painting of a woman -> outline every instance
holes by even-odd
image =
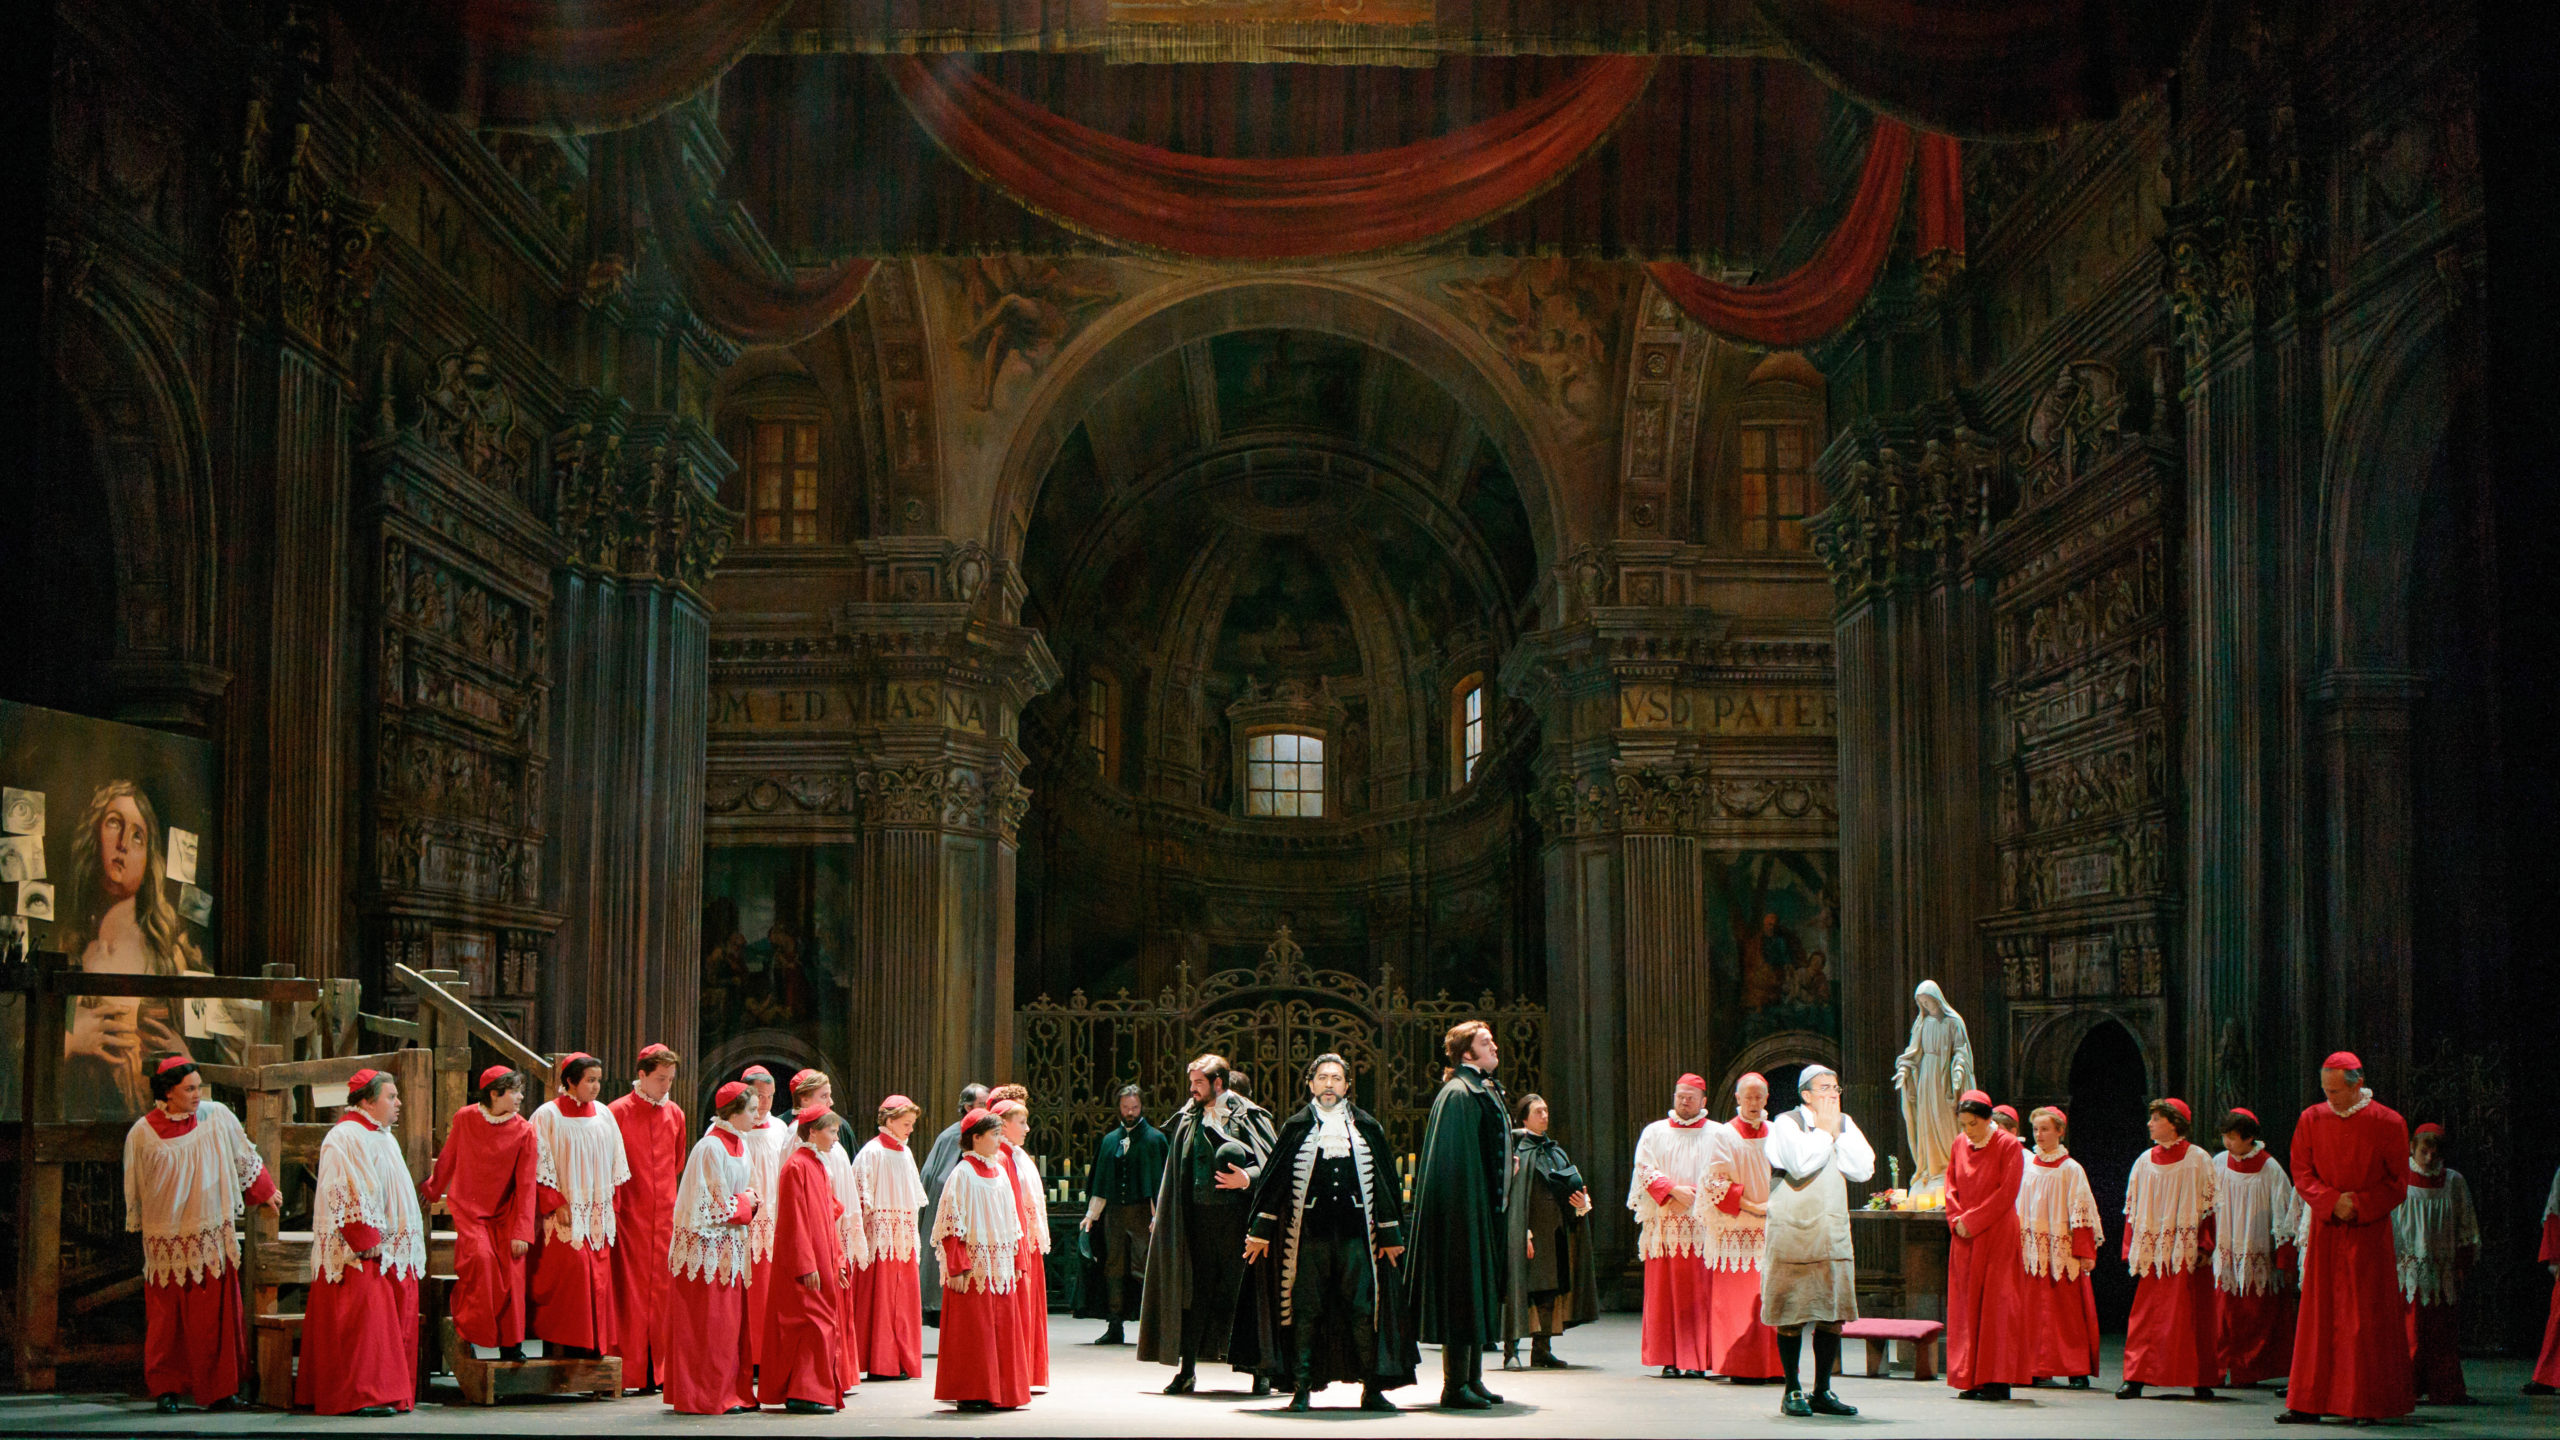
[[[84,972],[169,975],[203,969],[201,954],[169,896],[165,872],[166,836],[150,797],[133,781],[120,779],[98,786],[73,837],[74,868],[63,946]],[[75,997],[67,1019],[66,1060],[59,1091],[65,1118],[139,1114],[152,1103],[146,1073],[159,1056],[186,1051],[177,1013],[168,1001],[113,997]]]

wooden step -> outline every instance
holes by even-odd
[[[622,1363],[619,1357],[607,1356],[597,1359],[548,1358],[518,1361],[480,1360],[469,1345],[463,1342],[450,1319],[443,1323],[443,1350],[447,1368],[455,1378],[466,1403],[485,1406],[516,1396],[586,1394],[599,1399],[619,1398],[622,1390]]]
[[[257,1250],[264,1283],[268,1285],[306,1284],[314,1277],[313,1231],[279,1231],[273,1240],[262,1243]],[[455,1273],[455,1234],[449,1230],[430,1231],[427,1253],[427,1271],[430,1275],[449,1276]]]

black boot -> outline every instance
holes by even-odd
[[[1163,1394],[1171,1396],[1187,1395],[1194,1392],[1196,1381],[1194,1366],[1187,1358],[1181,1365],[1176,1376],[1163,1390]]]
[[[2216,1398],[2214,1388],[2206,1386],[2199,1386],[2194,1388],[2193,1394],[2195,1399],[2210,1401]]]
[[[1273,1391],[1272,1382],[1268,1376],[1258,1373],[1254,1375],[1250,1392],[1253,1397],[1268,1397]]]
[[[2125,1381],[2115,1392],[2115,1398],[2122,1400],[2139,1398],[2143,1396],[2145,1387],[2142,1382]]]
[[[1285,1410],[1291,1413],[1302,1413],[1311,1409],[1311,1391],[1305,1384],[1301,1383],[1293,1389],[1293,1395]]]
[[[1497,1406],[1504,1403],[1503,1397],[1489,1390],[1483,1382],[1482,1364],[1484,1352],[1482,1347],[1468,1347],[1468,1385],[1476,1396],[1488,1404]]]
[[[1362,1401],[1359,1408],[1364,1411],[1396,1413],[1400,1409],[1374,1384],[1364,1384]]]
[[[1096,1343],[1105,1346],[1120,1346],[1126,1344],[1123,1322],[1116,1317],[1108,1322],[1106,1330],[1102,1336]]]
[[[1556,1357],[1551,1347],[1550,1336],[1536,1336],[1532,1340],[1530,1368],[1569,1368],[1567,1364]]]

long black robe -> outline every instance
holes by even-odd
[[[1420,1353],[1404,1328],[1400,1268],[1375,1258],[1376,1247],[1405,1245],[1400,1183],[1381,1126],[1357,1105],[1351,1107],[1351,1122],[1369,1151],[1372,1167],[1367,1194],[1376,1343],[1372,1354],[1357,1354],[1349,1326],[1337,1326],[1317,1334],[1309,1380],[1315,1389],[1335,1381],[1355,1381],[1386,1390],[1414,1384]],[[1283,1125],[1254,1197],[1250,1235],[1271,1241],[1271,1249],[1247,1270],[1262,1338],[1263,1372],[1282,1388],[1296,1384],[1297,1334],[1282,1319],[1281,1292],[1292,1270],[1292,1248],[1298,1220],[1297,1163],[1314,1132],[1317,1111],[1311,1101]]]
[[[1193,1275],[1189,1247],[1193,1208],[1191,1176],[1185,1168],[1193,1131],[1205,1124],[1214,1143],[1233,1142],[1245,1146],[1256,1157],[1253,1164],[1241,1166],[1258,1183],[1277,1133],[1270,1112],[1231,1091],[1224,1100],[1231,1107],[1224,1116],[1205,1120],[1197,1103],[1187,1101],[1169,1125],[1167,1158],[1158,1189],[1141,1301],[1137,1353],[1139,1359],[1167,1365],[1181,1365],[1185,1312],[1206,1297],[1206,1286],[1229,1286],[1231,1295],[1241,1296],[1243,1263],[1240,1234],[1232,1267],[1214,1275]],[[1236,1303],[1231,1335],[1211,1338],[1194,1360],[1224,1361],[1239,1370],[1254,1371],[1260,1364],[1260,1329],[1248,1307]],[[1239,1211],[1248,1208],[1251,1188],[1240,1194]]]
[[[961,1120],[953,1120],[932,1142],[919,1169],[927,1201],[919,1215],[918,1265],[925,1325],[938,1325],[942,1291],[939,1247],[929,1242],[938,1216],[938,1207],[943,1185],[961,1156]]]
[[[1140,1178],[1140,1196],[1151,1207],[1159,1189],[1168,1151],[1167,1136],[1142,1118],[1135,1126],[1115,1125],[1099,1139],[1081,1198],[1088,1202],[1098,1193],[1107,1197],[1119,1191],[1117,1180],[1123,1167],[1133,1167]],[[1076,1248],[1080,1277],[1072,1313],[1076,1318],[1112,1320],[1105,1273],[1106,1231],[1112,1212],[1107,1208],[1092,1230],[1080,1232]],[[1146,1256],[1142,1247],[1124,1284],[1142,1287]]]
[[[1508,1279],[1504,1300],[1503,1336],[1506,1344],[1524,1335],[1551,1334],[1594,1320],[1599,1312],[1594,1258],[1587,1217],[1574,1213],[1568,1197],[1588,1187],[1576,1166],[1554,1138],[1519,1129],[1512,1131],[1513,1157],[1506,1200]],[[1533,1298],[1546,1292],[1555,1294],[1562,1323],[1542,1330],[1531,1317]],[[1534,1232],[1538,1251],[1533,1260],[1524,1241]]]
[[[1508,1181],[1510,1128],[1500,1087],[1470,1066],[1462,1065],[1444,1082],[1433,1103],[1416,1169],[1405,1279],[1410,1332],[1422,1343],[1495,1347],[1502,1339],[1502,1303],[1508,1273],[1504,1219]]]

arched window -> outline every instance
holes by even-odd
[[[1084,701],[1084,740],[1088,756],[1097,774],[1107,781],[1116,783],[1120,775],[1120,753],[1119,728],[1121,711],[1118,682],[1109,672],[1095,669],[1088,672]]]
[[[1813,461],[1821,450],[1824,419],[1824,379],[1802,355],[1780,351],[1762,362],[1750,373],[1735,411],[1737,428],[1735,479],[1730,532],[1739,549],[1801,553],[1810,547],[1803,520],[1825,504],[1813,475]]]
[[[1322,817],[1325,813],[1325,740],[1320,734],[1292,731],[1266,731],[1248,736],[1246,772],[1247,815],[1259,817]]]
[[[1451,790],[1455,791],[1472,782],[1484,754],[1487,736],[1485,711],[1487,699],[1481,674],[1473,674],[1460,681],[1452,692],[1450,732]]]

